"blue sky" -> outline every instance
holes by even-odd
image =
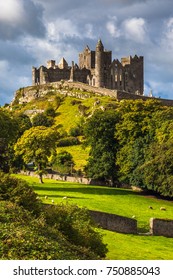
[[[78,53],[82,51],[87,43],[94,50],[98,39],[101,38],[106,49],[112,50],[113,54],[113,58],[120,58],[124,56],[134,56],[135,54],[144,56],[145,82],[145,95],[149,94],[152,89],[154,96],[173,99],[173,0],[167,0],[90,0],[86,1],[78,0],[6,0],[0,2],[0,104],[9,103],[13,98],[15,90],[21,87],[31,85],[31,72],[32,66],[46,65],[46,60],[55,59],[58,63],[63,56],[70,65],[72,60],[78,63]]]

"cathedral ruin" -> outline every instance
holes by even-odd
[[[79,54],[79,65],[73,63],[70,67],[63,57],[57,66],[55,60],[51,60],[47,62],[47,67],[41,66],[38,68],[32,67],[32,84],[35,85],[61,81],[61,80],[74,81],[81,82],[96,87],[108,88],[108,89],[125,91],[130,93],[134,93],[139,95],[143,95],[144,85],[143,57],[135,55],[134,57],[125,57],[121,58],[121,62],[117,59],[112,60],[112,51],[105,50],[103,44],[101,40],[99,40],[96,46],[96,51],[90,50],[89,46],[86,46],[83,52]]]

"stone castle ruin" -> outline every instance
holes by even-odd
[[[143,95],[144,80],[143,67],[143,57],[141,56],[127,57],[121,58],[121,62],[117,59],[112,60],[112,51],[105,50],[103,44],[101,40],[99,40],[96,46],[96,51],[89,50],[91,49],[87,45],[83,52],[79,54],[79,65],[73,63],[70,67],[63,57],[57,66],[55,60],[51,60],[47,62],[47,67],[41,66],[38,68],[32,67],[32,84],[35,85],[45,84],[49,83],[56,82],[63,80],[85,83],[95,87],[108,88],[108,89],[124,91],[131,93],[134,93],[138,95]]]

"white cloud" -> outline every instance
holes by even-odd
[[[3,22],[13,24],[21,22],[23,19],[24,12],[23,5],[22,1],[18,0],[5,0],[0,2],[0,22]]]
[[[37,64],[38,62],[38,65],[45,65],[46,61],[50,59],[56,59],[56,57],[60,55],[61,52],[56,43],[48,40],[46,37],[46,39],[36,38],[34,41],[32,37],[28,36],[29,37],[24,38],[22,43],[23,47],[27,49],[27,50],[30,54],[36,61]]]
[[[48,33],[48,37],[52,38],[52,39],[56,40],[60,38],[60,35],[68,35],[72,37],[75,36],[80,36],[80,34],[78,30],[78,27],[69,19],[58,18],[57,20],[53,22],[49,22],[48,25],[47,31]]]
[[[140,43],[144,43],[147,37],[146,30],[146,23],[144,19],[142,18],[130,18],[132,19],[128,19],[123,22],[124,31],[125,35],[126,38],[134,41]]]
[[[96,34],[94,34],[93,25],[89,23],[85,24],[85,33],[86,37],[90,38],[91,39],[95,39],[96,38]]]
[[[113,38],[118,38],[120,35],[120,29],[119,31],[116,24],[116,20],[117,21],[115,17],[113,18],[111,19],[113,20],[109,20],[106,25],[106,27],[108,31]]]
[[[15,41],[16,38],[19,38],[24,36],[27,34],[31,34],[32,36],[43,37],[45,34],[45,27],[43,21],[43,7],[39,5],[34,4],[33,0],[1,0],[0,3],[0,39],[7,40]]]
[[[168,51],[173,51],[173,17],[169,18],[166,22],[165,20],[165,24],[163,34],[162,42],[161,42],[163,47]]]
[[[168,99],[172,99],[173,91],[173,84],[172,82],[164,83],[166,82],[161,82],[157,80],[152,80],[152,78],[149,82],[148,86],[145,87],[146,93],[148,93],[148,89],[152,90],[154,97],[159,97]]]

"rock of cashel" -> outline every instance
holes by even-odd
[[[103,44],[101,40],[99,40],[96,46],[95,51],[91,50],[87,45],[83,52],[79,54],[79,63],[78,65],[73,62],[70,67],[63,57],[57,66],[55,60],[49,60],[47,63],[47,67],[41,66],[38,68],[32,67],[32,85],[39,85],[66,80],[74,82],[80,82],[96,87],[125,91],[130,93],[134,93],[139,95],[143,95],[144,74],[143,73],[143,57],[135,55],[134,57],[127,57],[121,58],[121,62],[117,59],[112,60],[112,51],[105,50]]]
[[[112,52],[105,49],[101,40],[99,39],[94,50],[90,50],[88,44],[83,51],[84,52],[79,53],[79,61],[77,65],[73,60],[71,67],[63,57],[57,65],[55,60],[51,60],[47,61],[47,67],[43,65],[37,68],[32,66],[32,85],[18,90],[15,94],[12,104],[17,103],[22,104],[27,103],[34,99],[40,98],[47,94],[52,86],[55,90],[59,90],[59,93],[68,96],[74,96],[75,94],[68,90],[75,89],[92,93],[96,95],[105,96],[109,96],[116,99],[118,101],[126,99],[134,100],[139,99],[145,100],[150,99],[156,99],[152,95],[146,96],[144,94],[144,57],[135,55],[134,57],[130,56],[121,58],[121,62],[117,59],[112,59]],[[163,99],[159,98],[159,101],[166,106],[173,106],[173,100]],[[77,94],[76,98],[84,98],[84,95]]]

